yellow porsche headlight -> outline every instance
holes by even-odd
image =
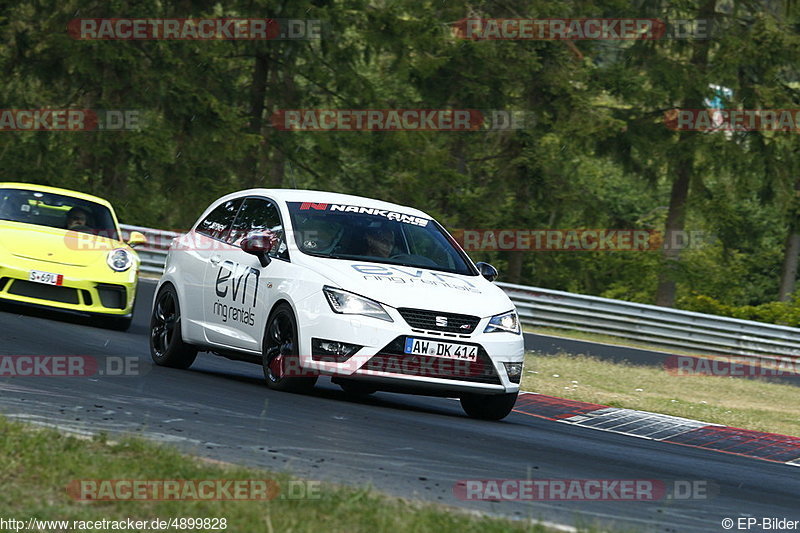
[[[124,249],[113,249],[107,256],[107,265],[113,270],[117,272],[123,272],[129,269],[133,263],[133,259],[130,253]]]

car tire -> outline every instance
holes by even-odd
[[[262,345],[262,365],[266,384],[270,389],[287,392],[308,392],[313,389],[318,377],[300,368],[299,357],[298,327],[292,308],[286,303],[280,303],[273,310],[267,322]]]
[[[125,332],[129,329],[132,323],[132,317],[109,317],[101,319],[100,324],[102,328],[108,329],[116,331]]]
[[[340,387],[346,394],[354,396],[365,396],[377,392],[377,389],[365,383],[360,382],[357,380],[337,379],[333,382]]]
[[[181,333],[181,316],[177,293],[172,285],[164,285],[159,292],[153,307],[150,324],[150,346],[151,356],[156,365],[184,369],[190,367],[197,357],[197,348],[184,342]]]
[[[487,420],[499,420],[507,416],[513,408],[517,399],[518,393],[510,393],[512,394],[490,395],[480,395],[474,394],[461,396],[460,401],[463,409],[467,415],[473,418]]]

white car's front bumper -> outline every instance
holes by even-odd
[[[483,333],[490,318],[482,318],[470,334],[449,333],[427,329],[412,329],[397,309],[384,306],[394,322],[358,315],[334,314],[321,292],[296,303],[296,312],[299,326],[300,364],[304,370],[311,370],[341,378],[355,378],[390,388],[407,388],[430,394],[463,393],[497,394],[518,392],[521,373],[513,379],[509,378],[505,363],[522,363],[524,358],[524,343],[522,335],[505,332]],[[478,360],[473,362],[448,358],[404,354],[403,347],[407,337],[426,340],[478,346]],[[336,358],[312,346],[312,338],[361,346],[352,356]]]

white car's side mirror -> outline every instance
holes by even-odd
[[[242,240],[240,244],[241,249],[247,253],[254,255],[258,258],[262,267],[268,266],[271,260],[268,254],[276,244],[277,236],[270,232],[266,233],[247,237]]]
[[[479,269],[481,275],[489,281],[492,282],[497,278],[499,274],[497,269],[489,263],[483,262],[479,262],[475,264]]]

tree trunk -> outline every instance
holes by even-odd
[[[693,173],[694,157],[693,149],[688,152],[676,165],[676,171],[677,177],[672,186],[664,237],[664,265],[659,275],[659,280],[656,297],[656,305],[671,307],[675,304],[676,288],[675,276],[680,258],[680,247],[675,237],[685,229],[686,205]],[[680,143],[686,142],[682,133]]]
[[[789,301],[795,290],[798,267],[798,262],[800,258],[800,232],[796,229],[792,229],[787,236],[784,255],[784,259],[780,283],[779,298],[780,301]]]
[[[248,128],[248,132],[254,134],[261,134],[263,126],[263,117],[269,67],[268,56],[264,53],[257,53],[255,57],[251,89],[250,116],[250,122]],[[244,185],[249,188],[262,185],[261,172],[258,154],[252,154],[245,160],[244,176]]]
[[[508,271],[504,277],[503,281],[510,283],[519,284],[522,278],[522,269],[525,253],[521,251],[511,251],[507,252],[508,258],[508,265],[507,269]]]
[[[695,147],[693,141],[696,135],[692,132],[681,132],[678,145],[679,155],[675,167],[676,178],[671,189],[670,202],[665,229],[664,265],[659,275],[659,281],[656,293],[656,305],[673,307],[676,299],[676,276],[682,248],[672,240],[684,230],[686,215],[686,206],[694,175]],[[693,42],[693,50],[690,62],[697,74],[704,72],[707,67],[711,39],[699,39]],[[717,0],[707,0],[701,7],[698,13],[698,19],[714,20]],[[687,94],[682,103],[684,109],[697,109],[703,107],[701,94]]]
[[[282,187],[287,186],[297,188],[295,167],[288,168],[290,180],[286,183],[287,165],[291,165],[292,155],[287,154],[287,150],[292,150],[293,143],[287,141],[284,135],[283,142],[279,142],[274,138],[281,133],[272,128],[263,136],[268,146],[270,187]],[[271,86],[280,88],[280,97],[271,98],[274,103],[288,109],[295,109],[299,104],[298,92],[294,72],[294,63],[297,55],[292,53],[289,57],[292,66],[284,69],[280,74],[272,77]]]
[[[798,268],[798,262],[800,262],[800,178],[795,182],[795,196],[790,214],[791,219],[787,236],[785,243],[783,264],[780,281],[779,296],[779,301],[789,301],[796,288],[796,283]]]

